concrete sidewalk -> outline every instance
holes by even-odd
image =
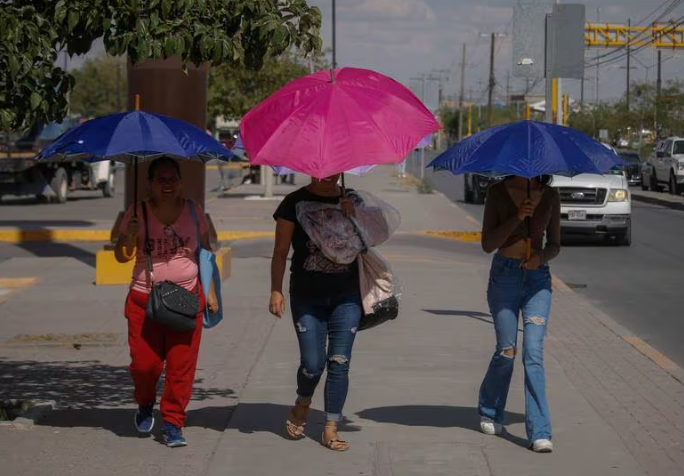
[[[0,395],[57,401],[57,408],[33,427],[0,426],[0,455],[3,476],[144,474],[149,475],[349,475],[488,474],[684,475],[684,376],[682,370],[629,334],[561,283],[556,282],[547,346],[547,376],[556,452],[541,456],[524,448],[524,411],[521,364],[517,366],[509,400],[507,434],[500,438],[486,436],[478,432],[477,391],[493,349],[494,335],[484,296],[489,259],[476,244],[417,234],[422,230],[479,230],[477,222],[439,194],[420,195],[410,183],[392,177],[390,168],[380,168],[362,178],[349,178],[349,185],[376,193],[402,211],[402,231],[379,250],[391,262],[403,285],[402,312],[398,320],[359,334],[353,357],[350,394],[345,411],[348,420],[342,434],[353,447],[341,455],[319,446],[322,418],[322,387],[317,394],[307,431],[309,438],[295,443],[284,438],[284,420],[293,401],[298,350],[289,315],[277,323],[267,312],[271,239],[234,243],[233,275],[224,285],[225,322],[204,335],[194,398],[190,406],[186,432],[190,447],[171,451],[152,439],[138,439],[132,427],[132,405],[124,322],[122,314],[125,286],[92,287],[92,267],[70,258],[19,258],[0,263],[0,278],[38,277],[40,281],[17,292],[0,305]],[[261,203],[249,212],[265,229],[277,202]],[[214,211],[229,223],[236,200]]]

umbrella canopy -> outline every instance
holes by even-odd
[[[530,178],[548,174],[566,175],[571,176],[582,173],[602,174],[617,166],[623,165],[623,160],[603,144],[576,130],[558,125],[527,120],[493,127],[467,138],[436,157],[428,166],[438,170],[448,170],[455,174],[474,173],[491,176],[514,175]]]
[[[244,144],[239,133],[237,139],[231,151],[241,158],[246,158]],[[375,167],[375,165],[364,165],[348,170],[342,172],[355,175],[363,175]],[[272,166],[272,168],[277,175],[288,175],[296,172],[296,171],[284,166]],[[426,147],[432,143],[432,133],[424,137],[416,146],[417,149]]]
[[[164,155],[179,159],[197,159],[205,161],[213,159],[230,160],[236,156],[205,131],[185,121],[166,116],[138,111],[117,113],[93,119],[71,129],[54,141],[39,154],[38,159],[49,160],[83,160],[87,161],[110,160],[129,162],[154,158]]]
[[[411,91],[396,81],[377,72],[356,68],[340,68],[333,71],[323,70],[290,82],[249,111],[240,124],[241,136],[251,164],[285,168],[319,178],[368,166],[400,162],[429,134],[442,128],[433,115]]]

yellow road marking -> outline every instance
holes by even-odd
[[[88,230],[78,229],[71,230],[59,229],[35,229],[29,230],[11,229],[9,230],[0,230],[0,242],[9,243],[42,242],[110,242],[111,230],[93,229]],[[218,232],[218,239],[222,241],[237,240],[268,237],[273,237],[275,232],[257,231],[238,231],[224,230]]]
[[[465,242],[474,243],[481,241],[481,232],[477,231],[456,231],[427,230],[418,232],[419,234],[439,237],[449,239]]]
[[[39,279],[35,277],[23,277],[21,278],[0,278],[0,288],[21,288],[29,286],[35,283]]]
[[[5,302],[18,293],[24,288],[32,285],[39,280],[35,277],[23,277],[21,278],[0,278],[0,289],[4,288],[10,290],[9,292],[4,294],[0,294],[0,304]]]

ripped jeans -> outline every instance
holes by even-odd
[[[349,384],[348,376],[353,344],[362,314],[362,307],[360,294],[356,291],[335,297],[317,298],[307,298],[291,295],[291,309],[300,349],[300,364],[297,374],[297,393],[300,398],[308,399],[312,397],[327,363],[327,374],[324,391],[324,408],[327,421],[341,421],[342,411],[347,396]]]
[[[526,270],[520,267],[521,260],[502,257],[495,254],[491,266],[487,297],[496,332],[496,349],[479,391],[479,415],[493,419],[497,423],[504,424],[504,412],[512,375],[517,344],[518,322],[520,312],[523,318],[523,352],[522,357],[525,373],[524,386],[525,394],[526,432],[530,444],[539,439],[551,439],[551,424],[545,389],[545,374],[543,357],[545,336],[551,304],[552,290],[550,273],[548,264],[543,264],[536,270]]]

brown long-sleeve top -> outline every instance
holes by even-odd
[[[483,223],[481,243],[484,251],[490,253],[498,249],[506,248],[527,237],[526,223],[518,218],[518,208],[506,187],[503,181],[491,186],[488,191],[486,200]],[[530,220],[530,236],[533,250],[537,250],[543,263],[547,262],[557,256],[560,251],[560,200],[558,192],[550,186],[544,186],[539,202]],[[546,244],[542,243],[546,234]]]

